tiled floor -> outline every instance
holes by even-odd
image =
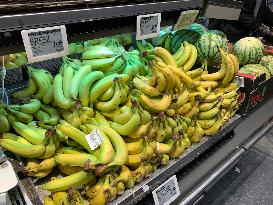
[[[233,169],[226,175],[207,193],[205,197],[200,203],[200,205],[273,205],[273,129],[268,134],[261,139],[255,146],[250,149],[242,159],[238,162],[237,166],[237,170]]]

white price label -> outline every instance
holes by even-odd
[[[87,141],[89,146],[90,146],[91,150],[95,150],[98,147],[103,143],[103,138],[100,132],[96,127],[91,133],[85,136],[86,140]]]
[[[239,76],[236,76],[234,80],[235,80],[236,84],[240,87],[244,87],[244,78]]]
[[[189,10],[181,12],[180,16],[174,28],[174,31],[180,30],[186,27],[194,22],[199,12],[199,10]]]
[[[160,33],[161,13],[155,13],[157,14],[153,14],[143,15],[137,16],[137,27],[136,36],[136,40],[141,40],[149,38],[153,38],[159,36],[160,34]]]
[[[22,30],[21,33],[23,40],[28,59],[30,63],[35,62],[61,57],[69,54],[67,38],[66,29],[64,25],[60,26],[58,26],[42,28],[26,30]]]
[[[174,175],[170,178],[156,189],[152,192],[155,204],[156,205],[168,205],[172,202],[180,195],[180,191],[178,185],[176,175]]]

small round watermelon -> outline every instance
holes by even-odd
[[[260,64],[267,68],[268,70],[271,74],[272,77],[273,75],[273,56],[269,55],[262,57],[261,62],[260,60]]]
[[[223,32],[219,30],[209,30],[208,33],[214,33],[219,35],[223,38],[227,39],[227,37],[224,32]]]
[[[257,38],[253,37],[246,37],[241,39],[235,43],[233,49],[234,54],[238,59],[241,66],[248,64],[259,63],[261,59],[263,56],[263,52],[264,46],[262,42]]]
[[[183,30],[176,31],[173,36],[172,42],[171,43],[171,47],[174,54],[180,47],[182,42],[186,41],[191,44],[193,44],[200,38],[201,34],[196,31],[189,29],[181,29]]]
[[[227,51],[227,46],[228,48],[227,41],[228,43],[227,39],[215,33],[209,32],[205,32],[201,37],[195,44],[198,53],[197,57],[197,61],[200,63],[206,63],[209,65],[219,65],[221,62],[221,56],[219,50],[219,48],[221,48],[225,51]]]

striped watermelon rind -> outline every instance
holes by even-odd
[[[199,39],[201,35],[196,31],[188,29],[181,29],[183,30],[176,31],[173,36],[172,42],[171,43],[171,47],[174,54],[180,47],[182,42],[186,41],[191,44],[193,44]]]
[[[249,71],[253,73],[253,74],[260,75],[264,73],[266,74],[266,79],[269,79],[271,76],[271,74],[266,67],[265,67],[260,64],[248,64],[246,65],[241,68],[240,69],[241,72],[245,70],[245,71]]]
[[[233,49],[234,55],[238,58],[240,65],[244,66],[245,65],[250,64],[259,63],[261,59],[263,56],[263,51],[264,47],[262,43],[259,39],[252,37],[246,37],[241,39],[234,44]]]
[[[219,48],[221,48],[225,51],[227,51],[228,46],[227,43],[227,39],[223,38],[219,35],[214,33],[206,32],[201,37],[195,44],[198,53],[197,58],[197,60],[198,62],[203,64],[205,62],[209,65],[219,65],[221,62],[221,56],[219,50]]]
[[[271,74],[272,77],[273,75],[273,56],[269,55],[265,56],[263,56],[260,62],[260,64],[267,68],[268,70]]]

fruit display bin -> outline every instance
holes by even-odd
[[[147,178],[143,180],[139,183],[134,186],[134,188],[126,190],[122,195],[108,204],[115,204],[126,205],[135,204],[143,198],[148,194],[152,192],[157,186],[161,184],[167,179],[187,165],[218,142],[225,137],[237,127],[242,121],[242,115],[235,115],[222,127],[218,134],[214,136],[208,137],[203,137],[199,143],[193,143],[179,158],[171,160],[166,166],[160,167]],[[57,170],[52,172],[50,175],[38,181],[32,179],[32,178],[24,176],[24,167],[22,161],[20,157],[15,159],[13,155],[13,159],[10,159],[20,180],[21,187],[21,191],[27,194],[27,198],[34,204],[40,204],[43,200],[44,196],[48,194],[46,191],[41,188],[41,184],[47,181],[52,177],[60,177],[60,174]]]

